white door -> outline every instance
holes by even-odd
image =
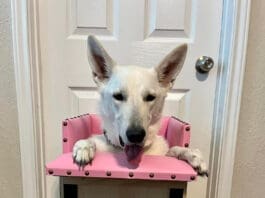
[[[86,39],[88,34],[95,34],[113,58],[120,64],[136,64],[148,67],[154,66],[172,49],[184,42],[189,46],[187,57],[184,67],[176,81],[174,88],[168,96],[164,113],[178,117],[192,124],[191,147],[202,149],[201,150],[208,161],[210,152],[211,130],[213,114],[217,69],[213,68],[207,76],[196,73],[195,64],[197,58],[203,55],[209,56],[218,61],[219,40],[221,25],[222,0],[100,0],[39,0],[39,16],[40,34],[43,107],[44,111],[45,157],[46,162],[52,160],[61,153],[61,120],[68,117],[89,112],[98,112],[96,107],[98,96],[92,78],[86,55]],[[206,197],[207,179],[203,178],[188,185],[188,198],[201,198]],[[59,190],[58,179],[48,176],[46,180],[47,198],[59,197]]]

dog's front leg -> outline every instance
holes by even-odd
[[[168,156],[175,157],[181,160],[183,160],[189,163],[199,175],[204,176],[208,176],[208,171],[207,166],[202,156],[202,154],[199,149],[194,149],[187,148],[183,147],[175,146],[170,148],[167,154]]]
[[[115,149],[112,145],[108,144],[104,135],[96,135],[86,139],[80,140],[76,142],[73,148],[73,159],[75,163],[82,167],[91,162],[93,159],[95,155],[96,151],[114,151]]]

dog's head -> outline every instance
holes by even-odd
[[[101,115],[103,119],[104,127],[111,142],[117,145],[139,145],[143,147],[150,145],[159,128],[159,122],[164,104],[164,101],[168,91],[173,85],[175,79],[182,67],[186,56],[187,49],[187,45],[185,44],[175,49],[165,57],[163,61],[154,68],[146,68],[134,66],[118,66],[107,53],[94,36],[88,36],[88,57],[93,74],[94,80],[98,87],[101,98],[100,103],[100,107]]]

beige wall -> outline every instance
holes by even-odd
[[[246,69],[241,107],[238,136],[235,162],[234,169],[232,194],[231,198],[258,198],[265,197],[265,1],[261,0],[259,1],[252,1],[251,15],[249,36],[247,56]]]
[[[10,0],[0,0],[0,198],[18,198],[22,197],[21,167],[19,147],[18,128],[17,110],[16,101],[15,85],[14,74],[14,70],[12,54],[11,20],[10,15]]]

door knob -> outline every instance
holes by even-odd
[[[201,57],[197,59],[196,64],[196,70],[200,73],[207,73],[213,68],[214,64],[214,62],[212,58],[207,56],[201,56]]]

